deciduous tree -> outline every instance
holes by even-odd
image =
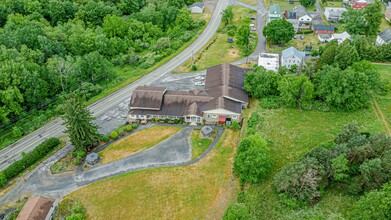
[[[278,20],[273,20],[268,23],[263,30],[263,34],[269,42],[275,43],[276,44],[280,44],[289,42],[293,37],[295,32],[294,33],[294,28],[292,24],[288,22],[284,19],[280,19]]]

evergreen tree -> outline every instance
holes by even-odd
[[[98,132],[98,126],[94,125],[93,122],[94,118],[91,113],[84,107],[82,102],[80,98],[73,93],[68,96],[68,100],[66,102],[63,106],[63,114],[64,124],[66,127],[66,132],[75,148],[79,150],[90,150],[95,143],[99,141],[100,135]]]

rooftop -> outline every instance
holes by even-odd
[[[387,43],[391,42],[391,31],[389,28],[384,31],[378,34],[380,35],[377,35]]]
[[[202,2],[194,2],[194,3],[188,6],[188,8],[194,7],[198,7],[203,8],[204,7],[204,3]]]
[[[30,197],[25,204],[17,217],[17,220],[30,220],[45,219],[49,212],[55,200],[54,199],[41,196],[36,196],[34,197]]]
[[[260,57],[263,58],[277,58],[278,59],[279,58],[279,54],[275,54],[265,53],[260,53]]]
[[[330,25],[325,25],[315,24],[317,25],[313,25],[315,31],[316,30],[321,30],[334,31],[334,26]]]
[[[290,47],[282,51],[282,57],[285,59],[289,58],[293,56],[297,56],[299,59],[303,59],[305,56],[305,52],[298,51],[295,47],[291,46],[293,47]]]

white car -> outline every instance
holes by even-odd
[[[206,84],[202,81],[196,81],[195,84],[197,86],[203,86]]]
[[[195,79],[198,80],[205,80],[205,76],[198,75],[200,76],[196,76]]]

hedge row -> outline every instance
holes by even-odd
[[[1,187],[5,185],[9,180],[16,176],[24,170],[31,166],[44,157],[60,144],[60,140],[56,138],[50,138],[39,145],[33,150],[30,152],[23,155],[21,159],[13,163],[0,173],[0,185]]]

